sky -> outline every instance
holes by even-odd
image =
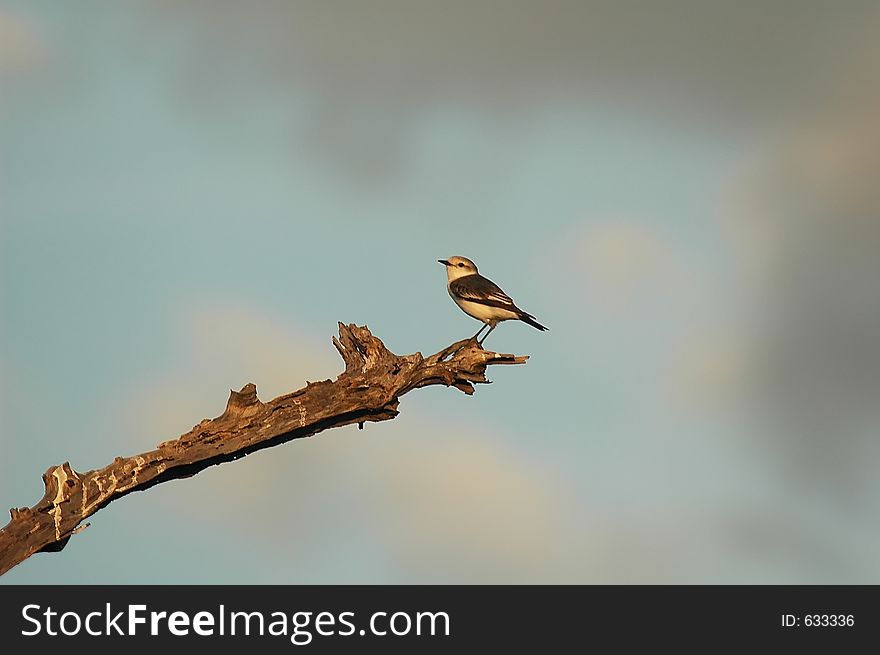
[[[152,448],[223,412],[229,390],[253,381],[264,401],[343,370],[331,341],[338,321],[366,325],[395,353],[434,353],[480,327],[450,302],[438,258],[466,255],[551,331],[506,322],[491,334],[487,347],[531,357],[525,366],[494,368],[473,397],[435,386],[405,395],[396,420],[325,432],[126,497],[96,513],[60,554],[36,554],[3,576],[0,583],[318,583],[855,584],[880,582],[880,525],[876,523],[880,369],[880,205],[875,172],[880,164],[880,8],[872,2],[682,2],[146,2],[0,2],[0,504],[31,507],[42,495],[41,473],[65,460],[82,472]]]

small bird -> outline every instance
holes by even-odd
[[[482,339],[477,341],[480,346],[500,322],[513,319],[520,320],[542,331],[549,329],[538,323],[532,315],[518,308],[510,297],[491,281],[478,273],[477,267],[470,259],[460,256],[452,256],[448,260],[442,259],[437,261],[446,267],[448,281],[447,288],[449,294],[462,311],[485,324],[473,338],[477,339],[484,329],[488,326],[489,330]]]

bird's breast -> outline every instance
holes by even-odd
[[[517,319],[518,315],[511,311],[501,308],[462,299],[456,296],[450,290],[449,294],[461,310],[472,317],[484,322],[493,321],[500,321]]]

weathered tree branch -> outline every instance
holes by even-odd
[[[162,442],[156,449],[131,457],[118,457],[106,467],[79,474],[66,462],[48,469],[43,475],[45,495],[33,508],[11,508],[11,520],[0,532],[0,576],[36,552],[61,551],[72,535],[90,525],[81,522],[117,498],[174,479],[189,477],[210,466],[238,459],[259,450],[340,426],[395,419],[400,396],[415,388],[439,384],[456,387],[468,395],[474,393],[474,383],[488,383],[485,373],[488,364],[523,364],[528,358],[484,350],[472,339],[460,341],[425,359],[420,353],[404,356],[394,355],[365,327],[339,324],[339,338],[332,338],[345,363],[345,370],[333,381],[308,382],[306,387],[264,403],[258,399],[254,383],[230,393],[225,413],[214,419],[205,419],[177,440]]]

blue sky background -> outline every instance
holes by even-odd
[[[880,579],[877,462],[880,308],[877,277],[880,142],[877,3],[771,2],[417,3],[3,2],[0,19],[0,503],[32,506],[42,494],[41,472],[66,460],[82,472],[151,448],[222,412],[229,389],[254,381],[263,400],[338,374],[342,365],[330,342],[338,321],[366,324],[396,353],[433,352],[479,328],[448,299],[438,258],[465,254],[552,330],[505,323],[486,342],[495,350],[532,355],[527,365],[489,371],[493,382],[471,397],[434,387],[405,395],[395,421],[323,433],[127,497],[100,511],[61,554],[34,556],[4,576],[3,583],[869,583]]]

